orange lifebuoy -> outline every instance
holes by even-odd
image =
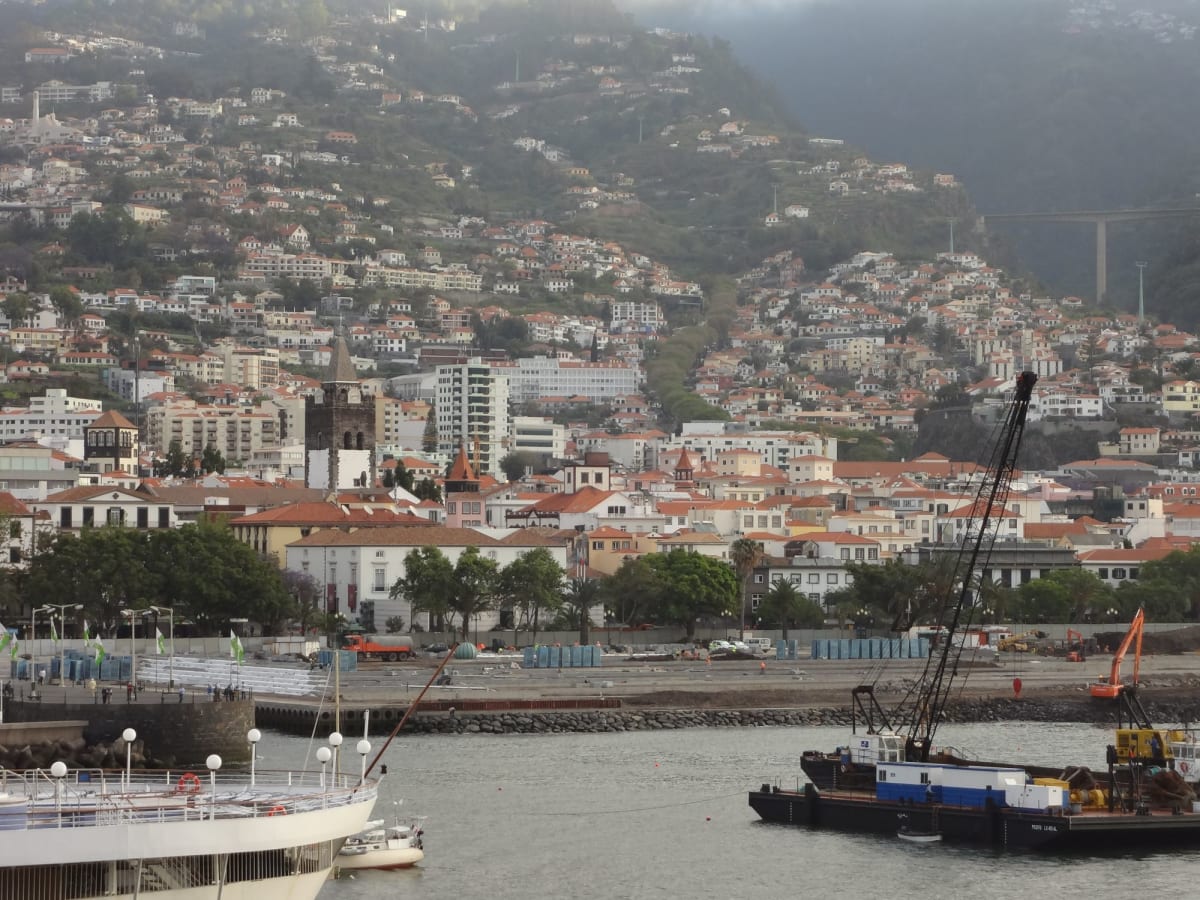
[[[199,776],[194,773],[189,772],[181,776],[176,786],[176,791],[186,793],[196,793],[200,791],[202,784]]]
[[[267,813],[267,817],[271,817],[277,815],[286,815],[287,813],[286,809],[281,805],[277,805],[270,808]]]

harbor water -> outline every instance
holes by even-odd
[[[843,728],[740,728],[673,730],[616,734],[415,736],[396,739],[385,758],[389,773],[374,817],[426,816],[426,859],[419,869],[399,872],[360,872],[326,884],[320,900],[511,898],[676,898],[689,895],[742,898],[889,896],[895,898],[1068,897],[1113,895],[1124,884],[1143,896],[1188,891],[1200,859],[1200,850],[1069,857],[988,851],[761,824],[747,804],[747,791],[769,781],[793,788],[802,777],[797,762],[801,749],[828,749],[849,737]],[[1092,726],[1009,723],[943,727],[938,741],[979,757],[1052,765],[1079,764],[1101,769],[1112,731]],[[268,732],[259,746],[260,766],[314,764],[308,740]],[[341,767],[356,772],[360,760],[351,750],[359,736],[347,735]]]

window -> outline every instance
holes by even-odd
[[[591,549],[595,551],[603,551],[604,547],[603,541],[591,541]]]
[[[759,584],[764,583],[765,579],[765,575],[762,573],[754,573],[754,583]]]
[[[811,592],[807,594],[808,599],[814,603],[820,603],[820,594],[817,592]]]
[[[807,577],[807,583],[812,584],[820,584],[820,575],[817,573],[809,573]]]
[[[10,538],[19,539],[22,533],[22,526],[20,521],[13,521],[10,523],[9,530]]]
[[[850,548],[840,548],[840,558],[844,560],[850,560]]]
[[[1103,567],[1098,569],[1098,577],[1103,580],[1107,580],[1109,577],[1109,571],[1107,567]]]
[[[117,507],[107,509],[106,521],[109,526],[120,526],[124,524],[125,516],[125,511]]]
[[[137,527],[140,529],[148,528],[149,524],[149,510],[145,507],[139,507],[137,510]]]
[[[457,503],[454,501],[448,501],[446,505],[448,515],[455,515],[457,508]]]
[[[1132,580],[1136,580],[1139,576],[1139,569],[1136,567],[1131,567],[1129,570],[1128,578]]]
[[[1112,568],[1112,578],[1116,580],[1124,580],[1127,576],[1127,572],[1125,568],[1121,567]]]
[[[839,583],[839,579],[838,574],[834,573],[829,573],[826,577],[826,583],[832,585],[836,585]]]
[[[170,528],[170,507],[159,507],[157,511],[158,528]]]
[[[877,560],[879,552],[877,548],[868,548],[868,559],[873,560]]]
[[[861,560],[865,559],[865,555],[864,548],[855,548],[854,553],[854,558],[857,560]]]
[[[83,524],[85,527],[94,525],[94,508],[90,507],[84,507],[82,511],[83,520]]]
[[[792,574],[789,579],[792,584],[800,584],[802,580],[802,576],[798,574]]]

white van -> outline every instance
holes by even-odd
[[[755,654],[763,656],[774,656],[776,649],[775,644],[772,639],[765,637],[755,637],[747,636],[743,641]]]

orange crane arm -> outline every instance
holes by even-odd
[[[1142,654],[1144,616],[1140,608],[1135,618],[1137,625],[1135,657],[1133,667],[1133,685],[1136,687],[1139,683],[1139,673]]]
[[[1131,644],[1136,639],[1135,659],[1133,672],[1135,686],[1137,682],[1140,665],[1144,616],[1144,610],[1139,609],[1133,618],[1129,630],[1119,646],[1113,658],[1109,684],[1115,686],[1120,685],[1120,671],[1123,660]]]

